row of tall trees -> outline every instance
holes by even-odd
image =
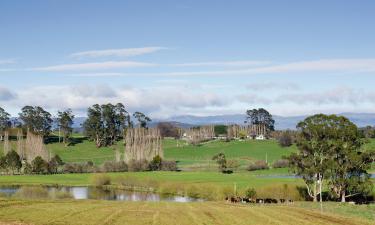
[[[53,119],[51,113],[50,113],[39,106],[24,106],[19,114],[19,122],[14,124],[16,127],[21,128],[28,131],[43,137],[48,137],[51,132],[53,123]],[[68,109],[64,111],[59,111],[57,115],[57,125],[61,130],[63,134],[63,139],[64,143],[67,143],[71,133],[73,129],[72,128],[74,116],[71,111],[72,110]],[[0,107],[0,133],[5,135],[5,131],[12,126],[10,118],[10,114]],[[1,140],[4,138],[1,136]]]
[[[88,117],[83,126],[88,137],[95,142],[97,147],[105,146],[114,144],[118,139],[124,137],[126,129],[133,127],[131,116],[123,104],[119,103],[115,105],[109,103],[101,105],[96,104],[89,108],[88,109]],[[47,138],[51,133],[54,120],[51,113],[50,113],[39,106],[26,106],[22,108],[18,118],[19,122],[14,125],[25,130],[26,131]],[[65,145],[69,144],[71,135],[73,131],[74,115],[71,109],[68,109],[64,111],[58,111],[56,119],[57,125]],[[0,140],[3,140],[5,135],[7,134],[6,130],[10,128],[12,124],[10,118],[10,114],[0,107]],[[141,112],[136,112],[132,115],[138,123],[138,127],[146,128],[151,119]]]

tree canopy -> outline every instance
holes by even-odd
[[[318,114],[307,118],[298,124],[297,128],[300,132],[296,141],[299,152],[290,155],[288,158],[291,166],[295,172],[303,178],[307,186],[310,195],[316,202],[318,194],[321,196],[323,179],[325,178],[328,182],[331,192],[338,197],[344,202],[346,197],[363,192],[371,185],[368,181],[369,177],[366,171],[369,167],[371,162],[370,158],[373,153],[364,151],[362,147],[362,142],[358,128],[351,121],[346,118],[341,116]]]
[[[274,129],[274,124],[275,122],[272,116],[267,110],[263,108],[260,108],[258,109],[247,110],[246,113],[246,118],[245,123],[248,123],[252,125],[265,125],[266,129],[269,131],[273,131]]]
[[[7,128],[9,125],[10,114],[6,112],[3,108],[0,107],[0,132]]]
[[[152,121],[151,120],[151,119],[143,113],[139,112],[135,112],[133,115],[137,120],[140,127],[143,128],[147,128],[147,123]]]
[[[50,134],[53,120],[52,121],[51,115],[49,112],[45,111],[42,107],[38,106],[26,106],[22,108],[21,113],[19,113],[19,117],[22,121],[23,122],[23,126],[34,133],[42,135],[46,137]]]
[[[87,135],[90,139],[95,141],[97,147],[111,145],[121,137],[123,136],[123,131],[132,125],[129,114],[126,110],[124,105],[120,103],[114,105],[109,103],[109,104],[100,105],[96,104],[88,109],[88,117],[84,124],[84,128]]]
[[[72,126],[73,124],[74,117],[75,117],[72,112],[71,109],[66,109],[68,110],[58,112],[58,116],[57,120],[60,131],[61,130],[63,137],[63,143],[67,145],[70,136],[73,130]]]

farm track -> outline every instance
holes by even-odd
[[[7,224],[103,224],[130,224],[134,225],[141,224],[185,225],[196,224],[216,224],[220,225],[231,224],[267,225],[268,224],[294,224],[309,225],[316,224],[333,225],[340,224],[351,225],[362,224],[360,225],[370,224],[369,221],[343,217],[335,214],[321,213],[319,211],[300,208],[295,206],[277,205],[272,205],[252,206],[219,202],[189,203],[181,203],[161,202],[157,203],[149,202],[118,202],[96,201],[36,201],[0,200],[0,225]]]

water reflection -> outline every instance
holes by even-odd
[[[154,202],[165,201],[180,202],[184,202],[203,201],[201,200],[188,197],[180,196],[163,195],[155,193],[143,192],[128,191],[122,190],[108,190],[100,188],[90,187],[43,187],[48,193],[49,198],[53,199],[57,196],[71,196],[71,198],[79,200],[82,199],[94,199],[98,200],[121,201],[149,201]],[[32,194],[33,190],[33,187],[22,186],[0,186],[0,192],[1,196],[10,197],[18,197],[27,198],[27,195],[17,195],[17,193],[21,192],[25,193],[31,193],[29,196],[35,196]],[[34,189],[40,191],[41,187],[37,186],[39,187],[34,187]],[[26,192],[25,191],[26,187],[27,188]]]

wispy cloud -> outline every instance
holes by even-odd
[[[237,67],[256,66],[264,66],[272,63],[270,61],[266,61],[244,60],[242,61],[222,61],[202,62],[186,63],[168,64],[168,66],[183,67],[202,67],[207,66],[226,67]]]
[[[17,63],[16,62],[16,60],[14,59],[0,59],[0,65],[11,64]]]
[[[375,59],[329,59],[309,61],[294,62],[281,64],[276,64],[251,68],[232,70],[214,70],[178,72],[167,72],[145,73],[110,73],[80,74],[75,74],[74,76],[90,77],[109,76],[162,76],[212,76],[245,75],[265,74],[292,73],[309,73],[313,72],[342,73],[354,73],[375,72]],[[185,65],[183,64],[173,64],[176,65]],[[161,67],[164,66],[160,64]]]
[[[56,72],[63,71],[85,71],[90,70],[92,71],[106,69],[132,68],[141,67],[147,67],[156,66],[156,64],[140,62],[128,61],[109,61],[105,62],[86,63],[78,64],[65,64],[52,66],[42,67],[37,67],[29,69],[27,70],[36,71],[52,71]]]
[[[141,55],[153,53],[161,50],[168,49],[164,47],[143,47],[141,48],[132,48],[116,49],[96,50],[77,52],[70,55],[70,57],[77,58],[89,58],[106,57],[110,56],[121,57],[128,57]]]

